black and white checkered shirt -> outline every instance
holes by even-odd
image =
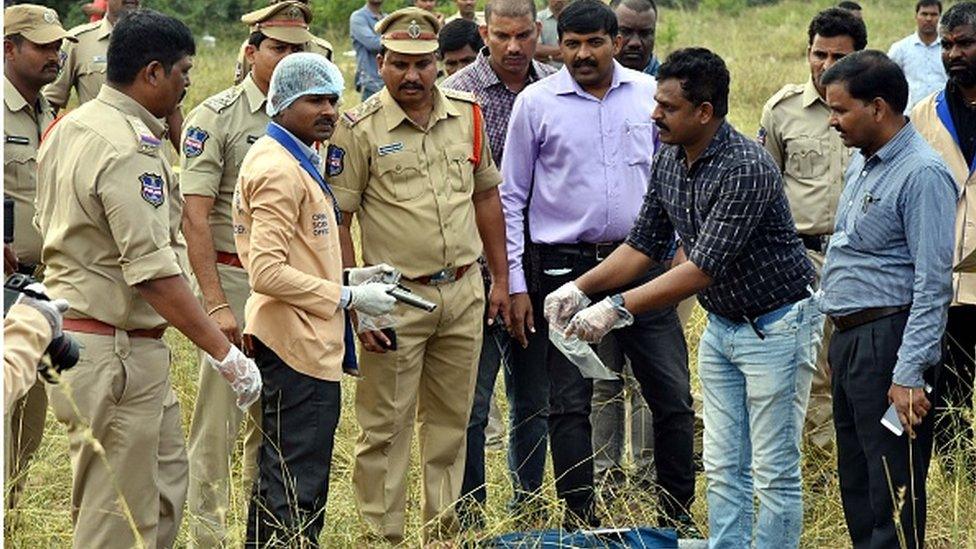
[[[784,192],[780,172],[764,149],[735,130],[726,121],[719,129],[706,149],[689,170],[686,166],[684,149],[680,146],[664,145],[654,161],[649,185],[640,214],[628,238],[629,245],[656,260],[665,260],[676,230],[691,261],[715,280],[713,284],[699,294],[699,300],[707,311],[735,320],[757,317],[803,297],[814,278],[814,271],[797,234]]]

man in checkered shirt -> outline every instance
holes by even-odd
[[[612,329],[629,325],[636,314],[674,304],[696,293],[709,318],[700,342],[698,361],[704,399],[704,452],[711,547],[751,547],[783,547],[798,547],[803,518],[800,467],[800,437],[824,319],[810,295],[814,272],[795,229],[778,169],[763,148],[733,129],[725,119],[728,108],[729,72],[720,57],[700,47],[675,51],[659,70],[654,117],[664,146],[655,160],[643,208],[626,243],[598,266],[547,296],[544,309],[547,320],[588,342],[597,342]],[[666,257],[675,230],[683,242],[672,270],[646,284],[606,298],[587,308],[590,298],[626,284]],[[753,519],[753,490],[760,503],[757,521]]]

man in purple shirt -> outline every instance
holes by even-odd
[[[506,141],[501,192],[507,228],[513,334],[524,341],[526,332],[547,333],[548,326],[538,313],[544,296],[596,265],[627,237],[639,210],[647,186],[656,139],[652,116],[656,83],[652,77],[620,66],[612,57],[621,45],[614,11],[597,0],[577,0],[562,12],[557,27],[565,67],[554,75],[528,87],[515,101]],[[674,307],[638,315],[634,324],[613,334],[629,359],[654,416],[655,450],[661,506],[669,522],[681,527],[691,524],[688,512],[694,496],[693,420],[686,346]],[[590,421],[592,380],[583,378],[577,367],[551,345],[545,359],[550,383],[549,432],[557,492],[567,503],[566,525],[598,525],[593,506],[593,468]],[[531,241],[539,250],[539,273],[527,273],[522,265],[526,222]],[[525,280],[531,274],[539,274],[539,291],[531,291]],[[659,266],[631,284],[642,284],[664,271]]]

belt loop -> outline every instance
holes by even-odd
[[[131,350],[129,337],[126,331],[116,328],[115,331],[115,353],[122,359],[128,359]]]

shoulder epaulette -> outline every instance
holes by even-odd
[[[451,99],[458,100],[470,103],[478,103],[477,97],[472,93],[453,89],[441,88],[441,90],[445,96]]]
[[[243,86],[239,84],[216,94],[206,99],[203,103],[206,107],[218,113],[235,103],[243,92]]]
[[[380,110],[382,105],[379,94],[375,94],[359,105],[351,109],[344,112],[341,117],[342,123],[348,127],[353,127],[359,122]]]
[[[96,21],[82,24],[71,28],[68,32],[69,35],[76,37],[82,34],[96,29],[100,26],[100,22]]]
[[[156,156],[159,150],[162,145],[162,141],[153,134],[142,120],[138,117],[130,114],[126,118],[134,134],[135,146],[138,152],[144,154],[151,156]]]
[[[804,86],[800,84],[786,84],[769,99],[766,104],[769,109],[786,99],[794,96],[802,94],[804,90]]]

